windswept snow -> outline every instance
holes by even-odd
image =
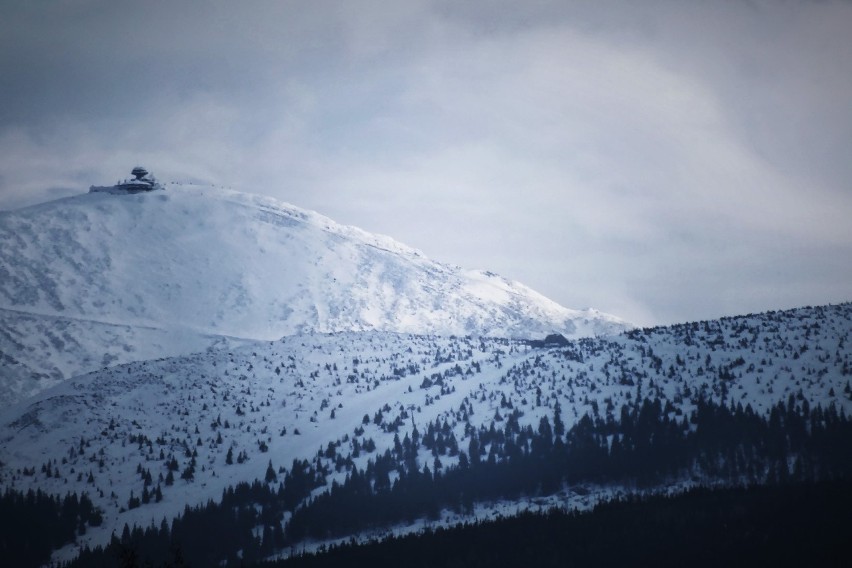
[[[401,333],[519,337],[539,337],[554,331],[573,337],[615,333],[628,327],[623,320],[591,310],[580,311],[564,308],[522,285],[487,272],[471,271],[429,260],[422,253],[393,241],[268,198],[210,187],[169,185],[166,191],[132,195],[86,194],[0,214],[0,359],[4,360],[0,402],[18,400],[71,376],[113,364],[190,353],[226,341],[270,340],[299,333],[375,330]]]

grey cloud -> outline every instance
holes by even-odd
[[[139,161],[163,179],[208,181],[278,197],[372,231],[386,233],[441,260],[494,270],[519,280],[571,307],[595,306],[644,324],[850,299],[852,184],[852,117],[847,100],[852,88],[852,9],[848,2],[551,2],[547,1],[468,3],[438,1],[376,2],[111,2],[5,3],[0,10],[0,208],[14,207],[115,180]]]

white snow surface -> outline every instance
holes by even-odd
[[[101,544],[126,524],[145,526],[178,516],[185,507],[220,499],[225,487],[263,478],[268,464],[289,469],[294,459],[306,459],[331,471],[326,486],[348,475],[327,452],[331,444],[337,457],[351,457],[359,469],[412,432],[415,426],[423,436],[430,423],[448,425],[462,450],[468,449],[467,427],[503,428],[505,416],[517,410],[520,424],[536,427],[543,416],[553,417],[558,402],[567,429],[586,414],[617,417],[621,407],[647,396],[671,403],[674,416],[687,417],[699,398],[729,405],[748,405],[765,417],[776,403],[833,406],[848,414],[852,409],[850,334],[852,330],[852,303],[627,332],[615,337],[576,340],[561,348],[533,348],[526,342],[497,338],[422,336],[381,332],[306,334],[172,358],[119,365],[69,380],[0,412],[0,488],[39,489],[58,495],[86,491],[104,512],[104,523],[59,553],[55,559],[72,558],[79,546]],[[556,504],[586,507],[582,495],[607,496],[625,487],[586,488],[578,493],[573,487],[551,496],[510,503],[478,504],[478,517]],[[163,500],[125,511],[131,494],[140,497],[144,486],[138,469],[151,471],[155,485],[163,485]],[[191,460],[187,452],[198,453],[194,480],[177,479],[168,488],[160,480],[172,455],[179,461],[179,474]],[[225,464],[228,449],[248,457],[243,463]],[[433,467],[434,455],[422,447],[417,462]],[[355,440],[375,442],[376,450],[355,452]],[[458,456],[440,455],[443,468],[458,464]],[[669,480],[668,487],[685,487],[693,478]],[[442,524],[461,520],[445,510]],[[722,370],[729,370],[733,378],[722,380]],[[416,525],[385,530],[417,530]]]
[[[593,310],[569,310],[522,285],[488,272],[467,270],[430,260],[421,253],[387,237],[371,234],[267,197],[204,186],[170,184],[165,191],[129,195],[85,194],[0,214],[0,404],[20,400],[69,377],[114,364],[191,353],[219,344],[272,339],[308,332],[379,331],[422,334],[535,337],[558,331],[571,338],[615,333],[631,327],[621,319]]]

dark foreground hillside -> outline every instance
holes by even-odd
[[[418,567],[615,566],[848,566],[852,515],[852,482],[841,482],[716,490],[696,489],[676,497],[635,498],[602,504],[590,513],[581,514],[552,511],[546,514],[526,513],[516,517],[363,544],[334,547],[322,554],[301,556],[261,566],[285,568],[315,568],[345,566],[394,567],[403,566]]]
[[[295,463],[279,482],[270,463],[265,480],[226,489],[220,502],[185,511],[169,525],[126,528],[105,547],[85,548],[69,567],[111,567],[121,558],[129,565],[165,566],[183,561],[192,566],[241,566],[280,554],[299,550],[307,543],[342,537],[421,518],[437,520],[442,507],[471,512],[474,502],[521,499],[525,495],[549,495],[567,486],[579,491],[587,483],[603,483],[618,487],[636,487],[648,494],[672,480],[693,479],[708,487],[764,484],[775,489],[736,489],[728,493],[693,492],[670,503],[658,499],[607,505],[589,517],[556,513],[546,518],[530,516],[485,528],[472,527],[425,537],[426,541],[402,539],[388,543],[388,560],[394,565],[408,555],[427,566],[482,565],[534,557],[537,565],[585,559],[594,566],[601,560],[614,563],[631,558],[663,559],[674,565],[686,552],[706,549],[717,555],[768,554],[774,545],[795,543],[805,556],[838,549],[833,543],[804,546],[816,539],[830,537],[832,526],[852,527],[836,504],[852,504],[848,481],[852,479],[852,423],[844,412],[779,403],[766,419],[739,405],[731,408],[699,400],[695,412],[679,421],[670,417],[659,400],[644,400],[633,408],[622,408],[618,422],[586,417],[566,432],[557,412],[553,424],[544,416],[538,430],[516,428],[509,419],[503,431],[485,430],[470,439],[469,460],[456,466],[420,470],[405,448],[412,444],[407,436],[396,454],[388,451],[322,493],[308,498],[326,474],[307,463]],[[480,442],[496,449],[484,457],[477,446]],[[396,466],[401,473],[391,485],[388,472]],[[789,528],[808,523],[801,536]],[[354,559],[355,565],[371,565],[366,559]],[[289,513],[286,529],[281,521]],[[761,552],[750,552],[757,543]],[[722,563],[725,556],[711,556]]]
[[[39,566],[53,558],[67,567],[156,566],[244,566],[337,542],[355,542],[405,527],[453,523],[534,501],[567,507],[599,502],[605,495],[653,494],[669,487],[780,487],[767,505],[739,495],[731,512],[708,510],[694,494],[685,512],[669,504],[630,516],[597,513],[565,533],[575,517],[552,514],[545,529],[539,517],[522,516],[520,528],[490,528],[441,542],[392,554],[389,561],[406,565],[485,565],[492,561],[527,564],[634,561],[723,563],[760,556],[802,560],[797,554],[830,563],[832,527],[849,528],[849,520],[828,514],[840,480],[852,481],[852,351],[852,303],[633,331],[622,335],[534,348],[521,341],[358,334],[300,337],[246,349],[124,366],[80,379],[8,418],[0,430],[0,484],[5,487],[0,516],[9,530],[0,531],[0,565]],[[796,501],[796,487],[813,487],[823,498]],[[785,518],[802,532],[782,532],[776,523]],[[438,549],[455,555],[434,557]]]

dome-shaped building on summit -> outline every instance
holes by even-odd
[[[133,179],[120,181],[116,184],[112,186],[90,186],[90,192],[102,192],[119,194],[132,193],[137,193],[164,189],[162,185],[158,183],[155,177],[147,171],[144,167],[136,166],[131,172]]]

